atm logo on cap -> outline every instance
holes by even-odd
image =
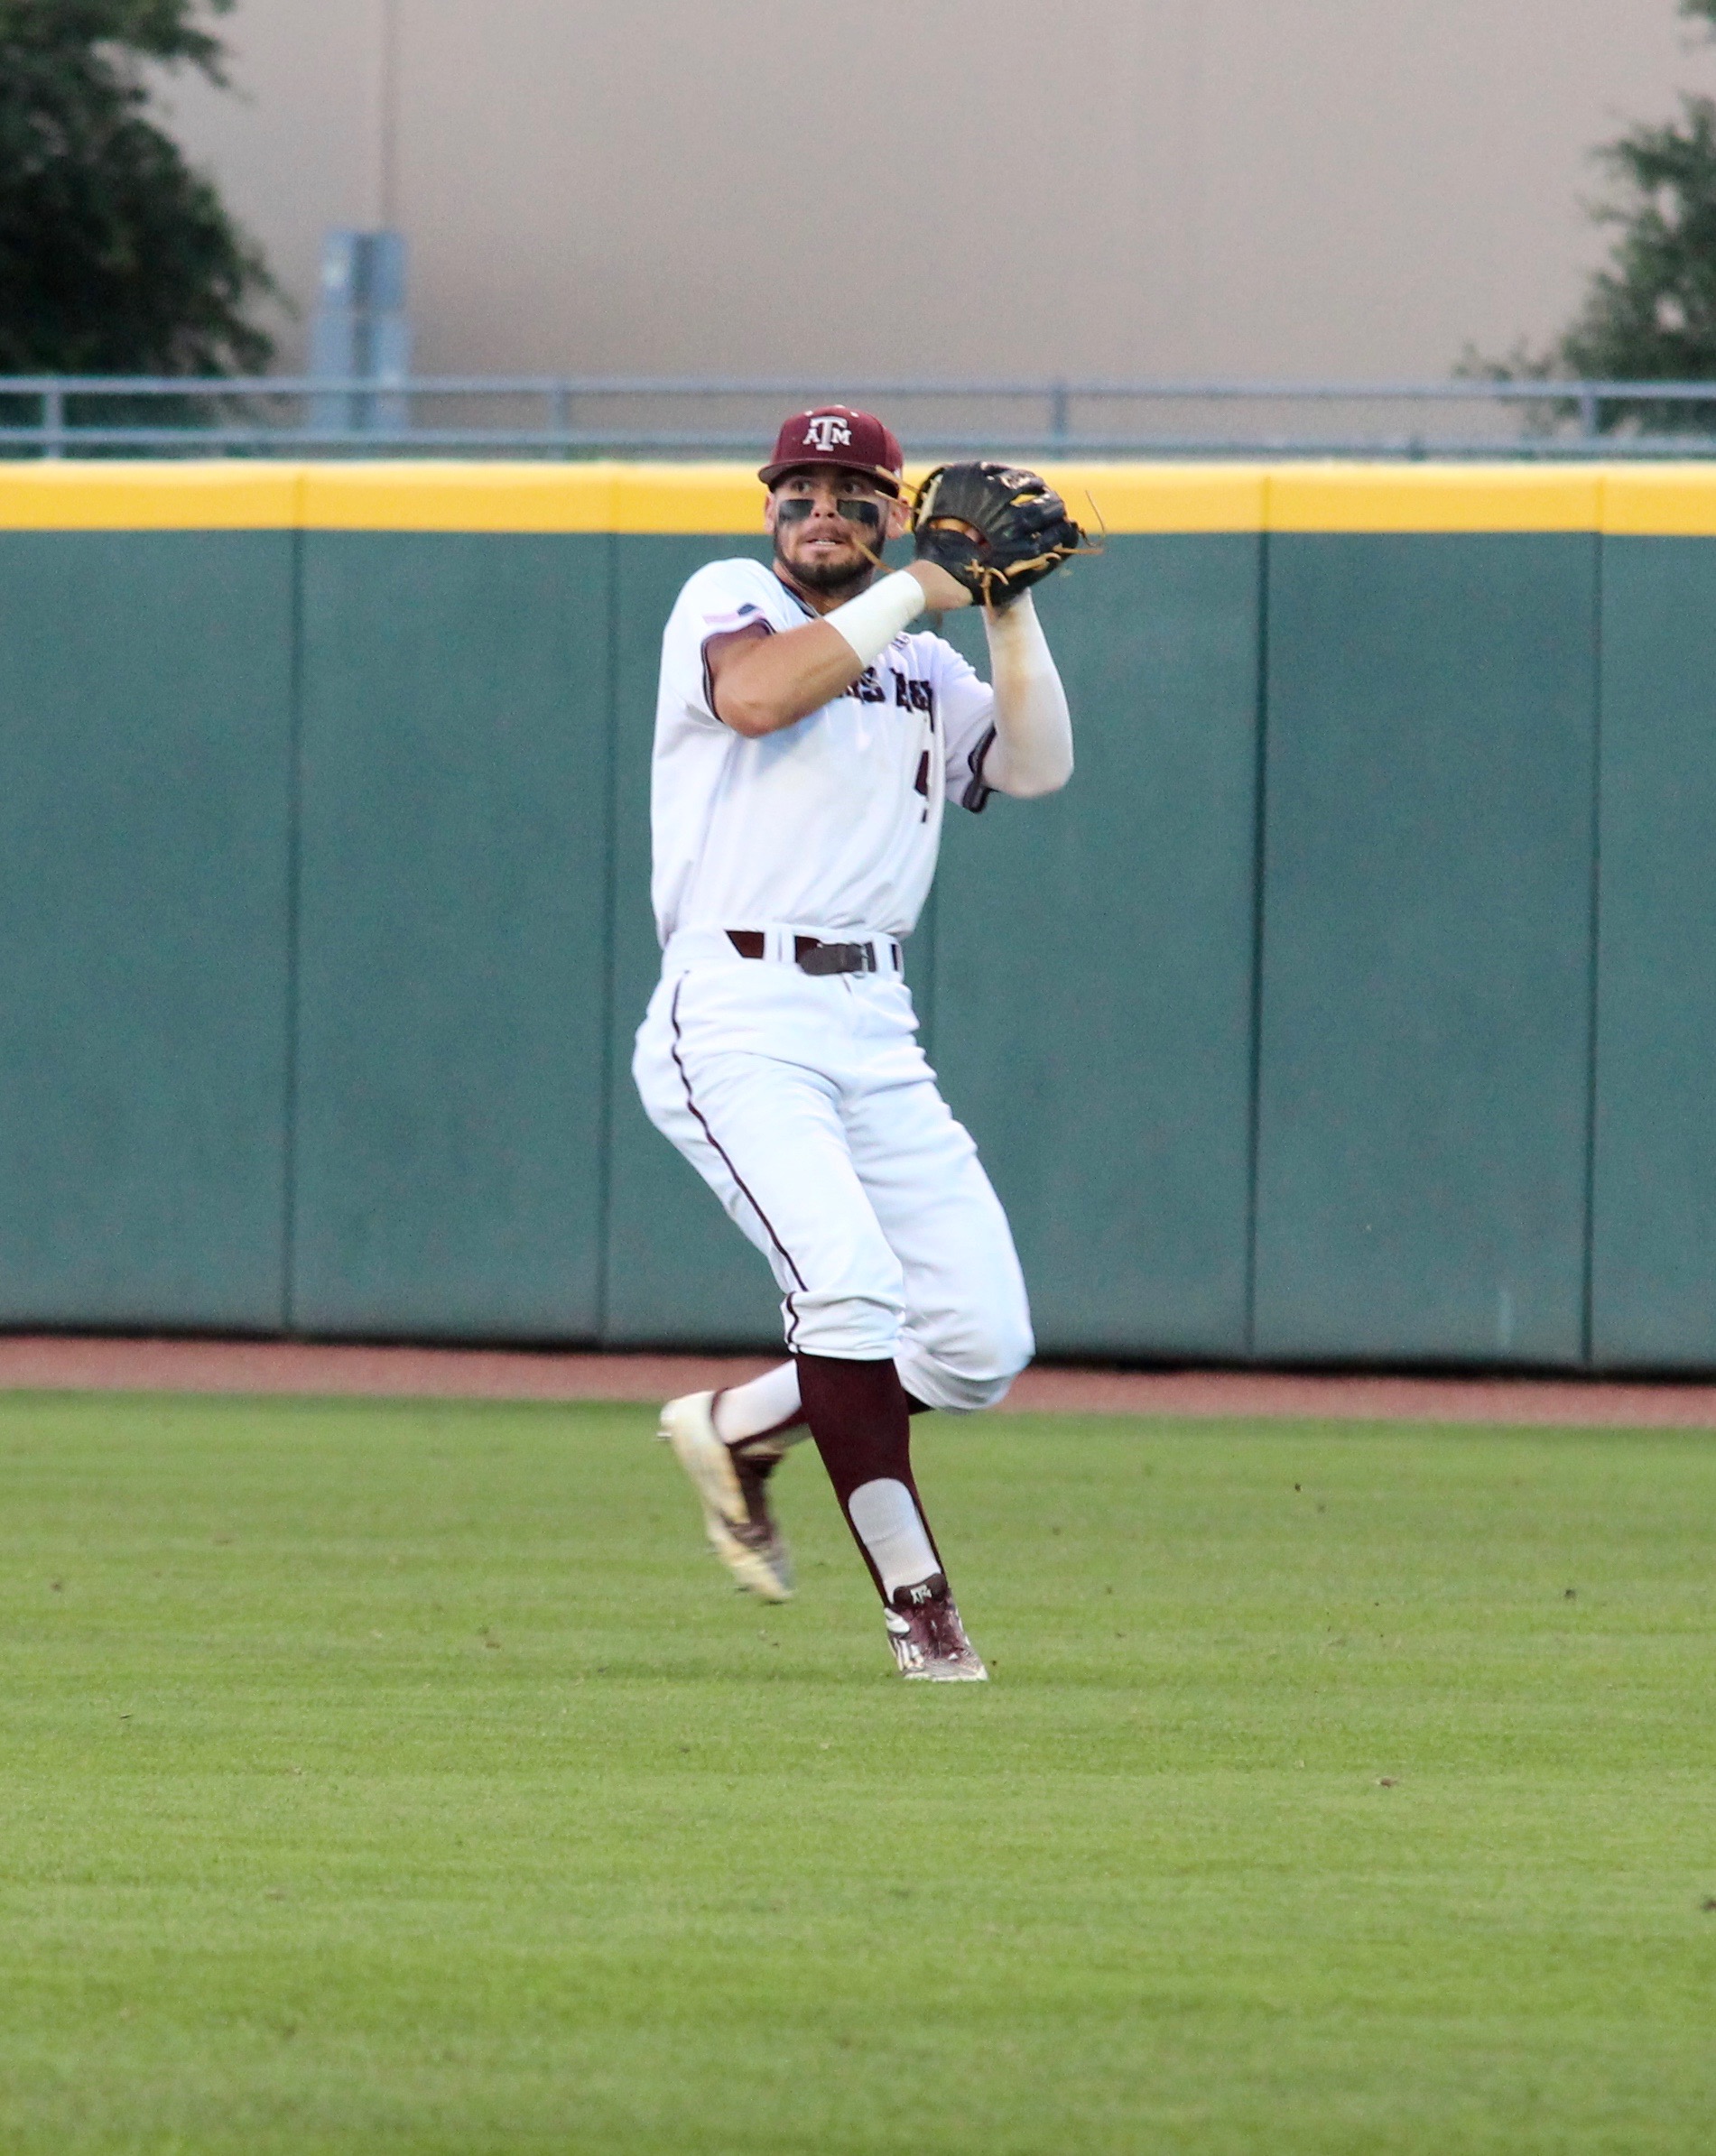
[[[849,446],[851,440],[850,429],[845,421],[832,414],[822,414],[811,417],[803,439],[805,447],[813,447],[825,454],[836,446]]]

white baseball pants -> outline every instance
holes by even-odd
[[[895,972],[808,976],[790,962],[741,958],[719,930],[678,935],[636,1040],[633,1072],[646,1112],[713,1189],[730,1216],[769,1260],[781,1291],[788,1350],[856,1360],[895,1359],[905,1389],[932,1407],[968,1411],[995,1404],[1034,1352],[1025,1289],[1007,1223],[969,1137],[944,1104],[918,1041],[910,994]]]

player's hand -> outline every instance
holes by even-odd
[[[911,516],[919,565],[933,562],[991,608],[1003,608],[1073,554],[1099,550],[1088,547],[1081,529],[1067,514],[1063,502],[1041,477],[1025,469],[991,461],[949,464],[932,472],[920,486]]]
[[[920,560],[909,565],[907,572],[914,577],[924,588],[927,608],[940,612],[953,610],[974,603],[972,593],[944,569],[929,560]]]

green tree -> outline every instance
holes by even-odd
[[[188,166],[179,148],[149,116],[148,66],[189,67],[224,85],[223,50],[207,18],[229,13],[235,0],[0,0],[0,373],[225,373],[258,371],[272,355],[272,340],[246,317],[246,305],[274,290],[260,254],[227,216],[211,182]]]
[[[1592,153],[1617,185],[1614,192],[1591,208],[1594,220],[1618,229],[1609,263],[1593,275],[1579,316],[1547,351],[1535,352],[1524,342],[1499,362],[1469,350],[1459,374],[1493,380],[1716,381],[1716,99],[1684,93],[1678,120],[1638,126]],[[1657,433],[1716,426],[1716,403],[1641,399],[1604,403],[1598,418],[1604,432],[1629,427]],[[1679,0],[1681,14],[1716,26],[1716,0]],[[1578,409],[1570,401],[1546,401],[1535,416],[1550,422]]]

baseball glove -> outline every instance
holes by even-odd
[[[979,603],[999,610],[1083,548],[1084,533],[1067,514],[1063,500],[1034,473],[995,462],[969,462],[943,466],[932,472],[918,489],[911,519],[917,558],[935,563],[966,587]]]

